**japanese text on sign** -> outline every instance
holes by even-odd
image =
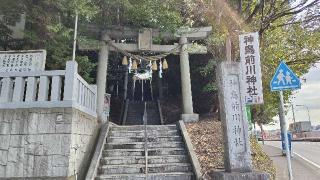
[[[261,76],[260,56],[259,49],[259,37],[258,33],[248,33],[250,34],[246,34],[240,35],[240,53],[241,69],[241,73],[242,79],[244,82],[244,99],[246,104],[262,104],[263,102],[263,92]]]
[[[36,51],[1,51],[0,54],[0,72],[22,72],[39,71],[44,70],[45,66],[46,52],[45,50],[40,50]]]
[[[230,133],[230,141],[233,145],[233,149],[234,153],[242,153],[246,151],[245,142],[244,126],[243,117],[243,113],[241,105],[241,101],[240,86],[239,77],[235,75],[230,75],[229,74],[227,84],[228,82],[228,101],[227,101],[230,107],[228,109],[230,110],[229,115],[229,127],[232,128]]]

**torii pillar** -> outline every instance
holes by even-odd
[[[98,60],[97,79],[97,83],[96,81],[97,87],[97,114],[99,122],[105,123],[107,120],[103,113],[105,93],[106,93],[107,72],[108,60],[109,52],[109,48],[107,44],[103,41],[108,41],[111,39],[110,38],[107,34],[103,34],[101,41],[102,40],[101,44],[102,44],[100,48]]]
[[[181,115],[181,119],[185,122],[194,122],[199,120],[199,115],[194,113],[193,110],[192,92],[191,87],[190,69],[189,60],[188,46],[187,44],[188,42],[187,37],[181,35],[180,40],[181,49],[180,52],[180,62],[181,80],[182,98],[183,114]]]

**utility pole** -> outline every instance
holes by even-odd
[[[311,125],[310,112],[309,107],[308,106],[304,106],[307,108],[308,114],[308,119]]]
[[[309,107],[305,105],[295,105],[301,107],[305,107],[307,109],[308,115],[308,119],[311,125],[310,112]]]
[[[292,103],[291,105],[293,117],[293,123],[294,121],[293,128],[293,133],[296,132],[296,123],[295,116],[294,107]]]
[[[72,61],[75,61],[76,49],[77,34],[78,22],[78,12],[76,11],[75,21],[74,32],[73,47]]]

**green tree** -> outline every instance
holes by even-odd
[[[56,1],[48,0],[39,1],[29,0],[4,0],[1,7],[1,14],[3,17],[0,22],[1,44],[4,49],[16,49],[18,48],[8,46],[9,39],[13,41],[9,27],[10,25],[14,25],[22,13],[26,15],[26,25],[24,42],[22,47],[18,49],[47,49],[47,56],[46,69],[57,69],[64,68],[66,60],[71,60],[72,50],[72,37],[74,17],[75,12],[77,11],[84,21],[89,21],[97,11],[91,1],[87,0],[74,0],[70,1],[62,0],[54,0]],[[95,64],[89,61],[88,57],[84,56],[78,56],[76,60],[78,61],[80,73],[83,77],[91,83],[93,79],[88,76],[93,69]]]
[[[164,31],[170,30],[172,31],[182,24],[182,19],[178,10],[178,6],[184,1],[180,0],[162,1],[144,0],[111,0],[107,1],[103,0],[28,0],[2,0],[0,9],[0,13],[3,17],[0,21],[0,44],[3,49],[37,49],[39,48],[47,50],[47,69],[54,69],[63,68],[66,61],[71,59],[72,51],[74,20],[75,13],[79,13],[79,24],[96,24],[102,29],[108,26],[128,26],[137,28],[144,27],[158,28]],[[22,47],[17,47],[9,46],[9,42],[12,38],[9,26],[14,24],[19,18],[21,13],[26,14],[26,26],[24,43]],[[94,69],[95,64],[85,56],[77,56],[77,60],[80,66],[80,74],[84,76],[86,80],[91,81],[94,79],[89,77]],[[81,28],[78,31],[83,32]]]
[[[205,18],[207,22],[213,26],[213,32],[207,43],[210,51],[213,55],[213,61],[222,61],[225,57],[225,37],[229,34],[233,43],[233,54],[235,60],[239,59],[238,34],[244,31],[248,32],[257,31],[260,35],[260,47],[263,77],[264,96],[265,104],[253,107],[253,115],[257,123],[261,125],[271,123],[273,118],[278,112],[278,94],[269,91],[269,83],[275,70],[281,59],[286,60],[287,64],[299,75],[306,73],[309,68],[320,58],[319,36],[319,22],[320,13],[316,9],[320,6],[320,2],[316,0],[309,1],[305,0],[292,4],[288,1],[270,1],[262,0],[258,1],[246,0],[231,0],[227,2],[216,0],[209,0],[205,1],[199,1],[193,10],[194,11],[202,10],[203,17],[198,17],[193,21],[202,21],[201,19]],[[202,73],[205,77],[212,76],[209,72],[214,72],[215,66],[211,62],[201,69]],[[215,91],[215,81],[213,77],[205,89]],[[289,90],[285,94],[286,101],[290,95]]]

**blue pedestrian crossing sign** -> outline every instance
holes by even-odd
[[[271,91],[291,90],[296,89],[300,89],[301,87],[300,79],[296,76],[290,68],[286,65],[284,61],[281,61],[270,83]]]

